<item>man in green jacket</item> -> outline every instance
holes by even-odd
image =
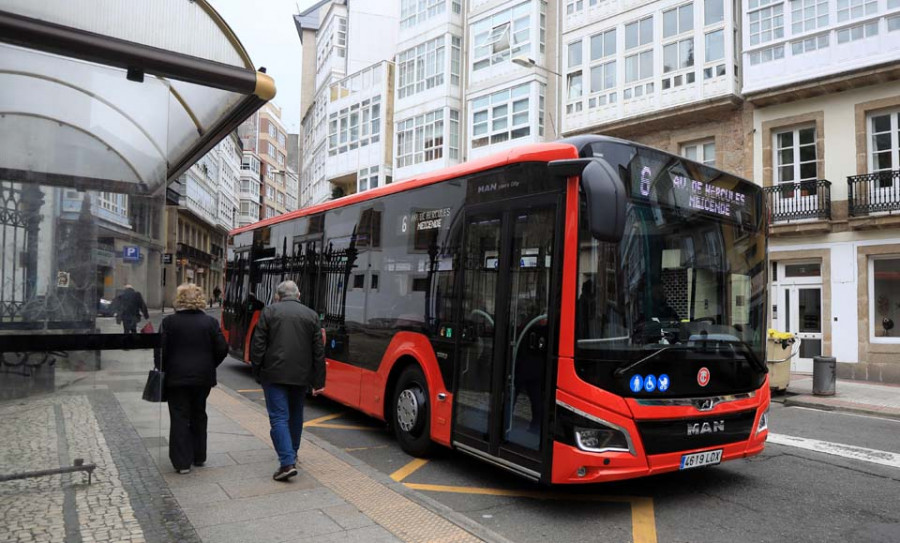
[[[263,309],[253,335],[251,345],[251,360],[254,377],[262,384],[271,427],[270,434],[281,465],[272,477],[278,481],[285,481],[297,475],[296,463],[303,425],[303,410],[306,391],[311,388],[313,396],[323,392],[325,384],[325,365],[324,348],[317,313],[299,302],[299,289],[294,281],[284,281],[276,288],[275,303]]]

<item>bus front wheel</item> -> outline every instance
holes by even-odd
[[[396,436],[404,452],[417,457],[427,456],[434,446],[430,439],[430,407],[428,401],[428,387],[423,373],[417,365],[412,365],[403,370],[394,390],[393,404],[393,416],[392,425]]]

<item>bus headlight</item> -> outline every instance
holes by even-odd
[[[575,439],[579,448],[586,451],[597,452],[614,451],[612,450],[625,451],[629,451],[629,446],[625,434],[618,430],[611,428],[589,428],[575,427]]]
[[[635,450],[630,436],[627,430],[615,424],[584,412],[557,400],[555,440],[577,447],[581,450],[594,453],[613,452],[625,452],[635,455]]]
[[[756,432],[757,435],[762,432],[768,430],[768,422],[769,408],[767,408],[760,418]]]

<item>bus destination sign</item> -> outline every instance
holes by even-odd
[[[654,193],[658,202],[682,209],[687,208],[739,221],[741,216],[750,212],[746,194],[741,191],[696,179],[679,172],[668,170],[668,175],[657,176],[651,167],[645,166],[641,169],[639,181],[639,192],[642,197],[649,198]],[[727,181],[729,177],[720,177],[716,180]]]

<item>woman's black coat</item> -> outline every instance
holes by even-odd
[[[200,310],[182,310],[165,318],[161,323],[162,345],[162,369],[165,373],[165,387],[196,386],[207,386],[212,387],[216,385],[216,369],[228,354],[227,344],[217,321]]]

